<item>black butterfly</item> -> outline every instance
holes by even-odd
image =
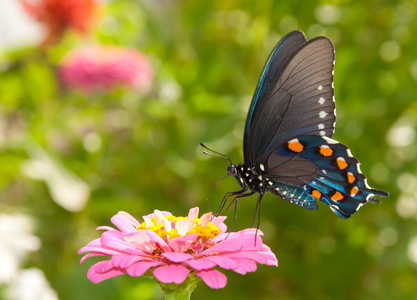
[[[244,134],[244,163],[238,165],[230,164],[227,169],[229,175],[234,176],[241,187],[239,191],[227,193],[221,203],[223,208],[229,197],[236,199],[259,193],[257,211],[263,196],[268,191],[290,202],[311,210],[319,209],[316,202],[317,198],[325,203],[341,218],[349,218],[366,202],[379,202],[374,196],[389,196],[387,192],[371,188],[359,168],[359,163],[346,146],[332,139],[336,119],[333,82],[333,72],[335,57],[333,43],[327,37],[317,37],[307,42],[305,35],[300,31],[295,31],[286,35],[273,50],[262,73],[248,112]]]

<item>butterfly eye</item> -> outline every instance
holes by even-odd
[[[227,171],[229,175],[234,176],[236,173],[236,167],[234,165],[230,165],[227,167]]]

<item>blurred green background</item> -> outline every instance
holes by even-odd
[[[86,38],[68,29],[59,41],[40,50],[36,44],[2,48],[0,59],[0,215],[25,217],[26,235],[15,235],[16,242],[0,232],[0,250],[15,243],[19,256],[16,274],[0,283],[0,299],[10,299],[9,290],[14,284],[12,277],[26,269],[40,269],[59,299],[164,299],[158,286],[145,277],[134,278],[124,275],[95,285],[86,279],[86,271],[93,263],[93,258],[80,266],[77,251],[101,233],[93,231],[99,225],[111,225],[110,218],[119,211],[127,211],[139,219],[155,209],[166,210],[180,216],[186,215],[190,207],[199,206],[201,214],[209,210],[206,194],[210,186],[225,176],[228,161],[203,155],[200,142],[229,156],[235,164],[243,162],[242,151],[243,128],[248,107],[264,64],[271,50],[284,34],[296,29],[304,31],[309,39],[324,34],[333,41],[336,49],[335,82],[337,121],[334,138],[347,145],[359,160],[371,186],[392,193],[378,205],[367,205],[350,219],[343,221],[321,202],[319,211],[308,211],[269,194],[263,198],[260,229],[265,232],[264,241],[278,257],[279,267],[259,266],[257,271],[243,276],[227,270],[228,284],[223,290],[212,290],[201,282],[193,294],[193,299],[382,299],[417,299],[417,141],[417,82],[416,1],[306,1],[241,1],[215,0],[185,1],[119,0],[103,2],[99,19]],[[57,66],[69,51],[86,43],[109,44],[136,49],[148,57],[154,71],[154,83],[147,93],[121,88],[91,93],[62,88],[57,77]],[[239,200],[234,231],[249,227],[253,218],[256,196]],[[209,191],[211,209],[216,209],[224,193],[239,189],[235,180],[229,177]],[[25,252],[25,238],[34,238],[39,245]],[[227,226],[232,226],[233,210],[228,210]],[[1,28],[3,33],[14,28]]]

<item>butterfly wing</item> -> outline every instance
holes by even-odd
[[[244,144],[249,134],[253,116],[264,99],[266,94],[277,75],[282,73],[290,58],[307,40],[303,32],[299,31],[294,31],[289,33],[280,40],[271,53],[265,65],[254,94],[248,113],[245,127]]]
[[[334,131],[335,115],[335,109],[333,85],[334,49],[332,42],[327,37],[318,37],[304,43],[297,39],[297,41],[283,39],[293,46],[278,47],[282,42],[276,47],[264,70],[249,111],[245,129],[244,150],[245,163],[249,165],[255,165],[261,160],[263,155],[268,155],[268,151],[272,151],[275,147],[295,137],[303,135],[314,135],[331,137]],[[275,73],[270,70],[276,58],[283,56],[282,62],[278,63],[279,68]],[[282,52],[287,48],[292,50],[288,53]]]
[[[267,158],[265,174],[270,182],[272,192],[291,202],[309,209],[318,209],[314,199],[319,199],[330,207],[340,217],[347,218],[354,214],[362,205],[368,202],[380,202],[373,196],[389,196],[387,192],[374,189],[367,184],[366,177],[361,173],[358,160],[354,157],[346,146],[330,138],[317,136],[304,136],[286,142],[274,149]]]

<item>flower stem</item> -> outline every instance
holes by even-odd
[[[148,272],[145,275],[155,280],[160,286],[162,290],[165,295],[165,300],[189,300],[193,291],[196,287],[199,282],[200,282],[201,278],[197,277],[194,272],[190,273],[185,281],[179,284],[171,283],[163,283],[157,280],[154,276]]]
[[[175,293],[177,292],[169,293],[165,294],[165,300],[190,300],[191,298],[192,291],[189,291],[189,292],[181,294],[182,293]]]

